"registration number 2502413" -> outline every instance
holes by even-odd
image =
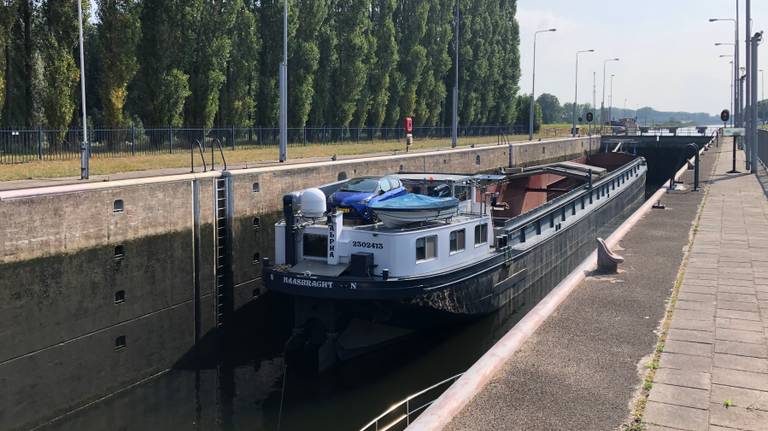
[[[382,243],[363,241],[352,241],[352,247],[360,248],[375,249],[382,249],[384,248]]]

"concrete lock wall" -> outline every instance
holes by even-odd
[[[196,340],[211,334],[216,325],[215,201],[218,172],[0,192],[0,314],[0,429],[27,428],[172,367],[194,349]],[[260,258],[272,256],[274,234],[272,227],[280,215],[282,194],[359,175],[379,175],[401,171],[476,172],[511,165],[517,166],[573,158],[598,145],[598,139],[579,138],[323,162],[283,165],[231,171],[232,290],[233,308],[238,309],[261,293]],[[195,286],[195,208],[199,208],[199,284]]]

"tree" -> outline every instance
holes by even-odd
[[[397,66],[399,58],[395,26],[393,18],[396,0],[374,0],[372,11],[372,32],[377,42],[375,60],[375,64],[371,69],[369,80],[369,85],[371,97],[371,109],[368,118],[368,125],[372,127],[380,127],[384,123],[390,98],[390,87],[394,70]]]
[[[5,84],[3,116],[3,121],[6,127],[30,127],[39,119],[35,102],[37,98],[34,84],[39,68],[39,62],[36,56],[36,36],[33,32],[33,27],[35,8],[33,0],[15,0],[8,5],[9,18],[12,22],[9,31],[8,41],[6,47]]]
[[[440,116],[446,100],[447,93],[445,81],[446,75],[451,67],[451,58],[448,54],[449,45],[452,40],[453,6],[456,3],[452,0],[432,0],[428,14],[431,19],[428,20],[424,39],[424,44],[427,54],[425,68],[417,92],[415,119],[417,124],[421,126],[428,125],[437,125],[440,121]]]
[[[314,82],[314,96],[311,107],[309,121],[312,126],[326,126],[334,123],[334,119],[333,115],[334,109],[333,105],[334,83],[332,77],[337,69],[339,60],[337,48],[338,41],[336,35],[336,31],[335,14],[327,14],[318,34],[318,47],[320,56]]]
[[[8,63],[10,60],[10,32],[12,21],[14,11],[15,13],[14,3],[10,2],[6,3],[0,3],[0,118],[1,120],[4,105],[6,76],[7,72]]]
[[[536,103],[541,107],[542,113],[542,120],[544,124],[550,124],[562,121],[561,119],[562,115],[562,108],[557,97],[548,93],[542,93],[537,99]]]
[[[79,99],[77,90],[80,74],[74,55],[78,48],[78,24],[77,7],[74,3],[55,0],[46,0],[41,5],[41,23],[37,40],[39,44],[38,48],[43,66],[43,77],[45,85],[41,90],[40,99],[47,126],[59,131],[59,140],[63,138],[65,131],[73,119],[76,104]],[[87,14],[89,2],[83,0],[82,7]],[[83,22],[88,22],[86,14]]]
[[[124,109],[128,91],[128,85],[138,70],[138,61],[136,55],[136,51],[141,34],[141,28],[139,18],[142,4],[137,0],[97,0],[99,23],[96,30],[97,44],[97,54],[99,58],[99,75],[97,81],[98,92],[102,107],[102,124],[107,127],[116,128],[126,126],[126,117]]]
[[[259,52],[261,48],[261,41],[259,37],[257,17],[254,4],[250,0],[241,4],[237,13],[233,29],[231,54],[227,67],[225,83],[221,91],[218,115],[218,124],[222,126],[235,125],[244,126],[253,124],[256,107],[256,98],[258,94],[259,74]]]
[[[320,62],[320,51],[318,39],[318,34],[329,10],[331,0],[296,0],[296,9],[300,18],[294,39],[289,42],[289,63],[288,108],[289,114],[288,121],[290,127],[304,127],[307,123],[314,95],[315,78]]]
[[[530,111],[531,95],[519,95],[516,99],[516,107],[517,117],[514,125],[519,129],[528,131],[530,126]],[[537,102],[535,105],[534,132],[539,132],[542,122],[542,110],[540,105]]]
[[[398,44],[402,54],[399,70],[403,85],[399,100],[399,111],[402,116],[415,115],[417,91],[427,63],[427,50],[422,44],[426,29],[427,19],[429,11],[429,2],[418,0],[401,0],[398,16],[399,24],[399,37]]]
[[[334,11],[336,15],[335,23],[337,32],[339,36],[337,48],[338,54],[338,65],[333,77],[334,90],[334,113],[335,125],[342,127],[348,127],[352,120],[364,87],[367,81],[369,66],[366,62],[370,48],[370,39],[368,34],[370,23],[368,16],[370,8],[370,0],[336,0]]]

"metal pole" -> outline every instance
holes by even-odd
[[[79,25],[79,43],[80,65],[81,95],[82,124],[83,128],[83,140],[81,144],[81,179],[89,179],[89,169],[90,147],[87,134],[86,107],[85,71],[84,64],[83,28],[82,17],[82,7],[81,0],[77,0],[77,4]]]
[[[751,148],[750,146],[752,169],[752,173],[756,174],[758,165],[758,132],[757,87],[752,81],[750,100],[751,98],[751,111],[750,109],[751,119],[750,123],[751,129]],[[754,35],[751,39],[751,48],[752,50],[750,58],[752,68],[751,73],[752,77],[757,76],[758,66],[758,48],[762,38],[762,31]]]
[[[604,60],[603,78],[602,89],[602,96],[600,116],[601,128],[601,132],[603,126],[605,122],[605,95],[606,79],[606,75],[607,63],[614,61],[619,61],[619,58],[608,59]]]
[[[734,68],[737,81],[740,79],[740,75],[739,71],[740,67],[739,54],[739,0],[736,0],[736,8],[735,29],[734,62],[735,60]],[[735,96],[735,115],[736,127],[741,127],[741,101],[739,85],[737,85]]]
[[[538,34],[546,32],[553,32],[557,30],[553,28],[551,29],[541,30],[534,32],[533,59],[532,84],[531,97],[529,112],[529,140],[533,140],[534,127],[535,117],[535,80],[536,58],[536,39]]]
[[[614,74],[611,75],[610,83],[610,87],[609,104],[608,118],[609,124],[613,125],[612,124],[612,108],[613,92],[613,88]]]
[[[751,130],[751,124],[752,119],[751,110],[751,97],[752,93],[751,88],[753,83],[752,62],[752,51],[751,46],[752,42],[751,23],[751,0],[745,0],[745,42],[746,64],[745,96],[744,103],[744,121],[746,129]],[[753,144],[751,133],[746,133],[746,141],[747,160],[751,164],[751,148]]]
[[[731,67],[731,74],[730,95],[730,112],[733,114],[734,110],[734,79],[733,68]],[[731,116],[730,120],[731,122],[731,127],[735,127],[733,125],[734,120],[733,119],[734,115],[732,115]],[[730,65],[732,66],[733,65],[733,61],[729,61]]]
[[[578,63],[579,55],[583,53],[594,52],[594,49],[587,50],[577,51],[576,55],[575,76],[575,90],[574,103],[572,109],[572,136],[575,137],[576,135],[576,116],[578,96]]]
[[[457,146],[458,134],[458,116],[459,74],[459,35],[460,13],[460,0],[456,0],[455,31],[455,78],[453,90],[452,105],[452,120],[451,143],[451,147],[454,148]]]
[[[283,34],[283,62],[280,66],[280,119],[279,117],[280,127],[279,161],[284,163],[287,159],[287,73],[288,51],[288,0],[284,0],[284,7]]]

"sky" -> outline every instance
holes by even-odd
[[[709,18],[735,18],[736,0],[519,0],[517,17],[520,27],[521,93],[531,93],[533,34],[537,30],[555,27],[557,32],[538,34],[536,52],[536,95],[546,92],[556,95],[561,103],[573,102],[574,90],[576,51],[594,49],[595,53],[581,54],[579,58],[578,103],[593,103],[593,72],[596,72],[597,107],[602,99],[603,63],[605,59],[619,57],[621,61],[608,63],[606,83],[606,107],[610,97],[610,74],[615,74],[613,86],[613,106],[631,109],[650,106],[658,110],[718,113],[730,105],[731,58],[719,58],[719,54],[733,54],[733,46],[714,46],[716,42],[734,42],[734,27],[732,22],[708,22]],[[768,29],[768,0],[752,0],[753,33]],[[739,0],[741,64],[744,67],[744,16],[745,0]],[[765,40],[759,49],[760,64],[768,65],[768,30]],[[757,90],[760,99],[763,83]]]

